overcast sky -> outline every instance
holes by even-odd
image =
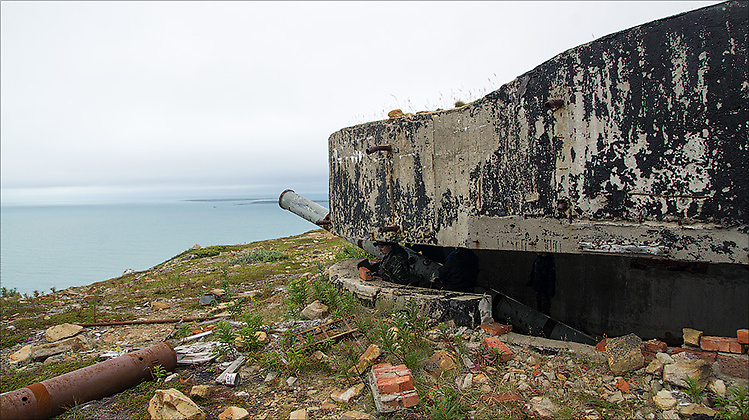
[[[276,196],[287,187],[303,194],[327,193],[327,139],[333,132],[352,125],[387,118],[387,112],[398,107],[406,112],[452,107],[456,100],[473,101],[565,50],[633,26],[717,2],[661,2],[281,2],[7,2],[1,2],[1,181],[3,205],[20,202],[70,202],[86,200],[127,200],[152,197]]]

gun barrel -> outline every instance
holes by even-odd
[[[279,199],[279,206],[297,215],[310,222],[322,227],[327,230],[330,230],[329,210],[319,204],[297,194],[292,189],[287,189],[280,194]]]

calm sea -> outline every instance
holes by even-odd
[[[72,286],[79,286],[120,276],[125,269],[146,270],[198,244],[202,246],[241,244],[299,234],[318,227],[279,207],[276,199],[228,199],[205,201],[177,201],[169,203],[135,204],[0,207],[0,283],[3,287],[31,294],[35,289],[49,294],[51,286],[59,290]],[[328,207],[328,201],[318,200],[321,205]]]

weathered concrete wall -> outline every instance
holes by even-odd
[[[330,200],[333,231],[346,238],[395,240],[402,242],[499,250],[546,251],[557,253],[620,253],[652,255],[675,260],[749,264],[749,83],[747,75],[747,2],[728,2],[622,31],[564,52],[481,99],[460,108],[364,124],[335,132],[330,138]],[[365,153],[368,147],[389,145],[393,150]]]
[[[619,336],[633,332],[644,338],[680,338],[684,327],[703,330],[706,335],[734,336],[737,329],[746,327],[749,316],[747,297],[749,293],[749,267],[733,264],[688,263],[615,256],[559,254],[555,256],[557,276],[556,295],[552,300],[551,316],[592,335]],[[481,271],[479,284],[495,289],[532,307],[536,305],[535,291],[525,285],[535,257],[534,253],[507,251],[476,251],[479,258]]]

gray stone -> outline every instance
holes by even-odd
[[[675,407],[678,401],[673,397],[669,391],[665,390],[661,390],[654,396],[653,400],[656,405],[663,410],[669,410]]]
[[[336,389],[331,393],[330,397],[335,401],[341,403],[348,403],[352,399],[359,395],[365,387],[365,384],[361,383],[344,390]]]
[[[664,381],[683,388],[689,387],[686,381],[687,376],[693,380],[697,380],[699,384],[706,385],[709,378],[712,373],[712,368],[710,363],[700,359],[695,360],[690,360],[680,361],[664,366],[663,373]]]
[[[244,420],[250,418],[249,412],[245,409],[239,407],[231,406],[226,408],[223,412],[219,414],[218,419],[221,420]]]
[[[208,385],[196,385],[191,388],[190,393],[190,397],[194,398],[198,398],[205,399],[209,398],[211,394],[211,387]]]
[[[669,354],[661,352],[657,352],[659,353],[656,353],[656,360],[657,360],[661,362],[665,365],[666,364],[674,363],[676,361]]]
[[[32,350],[33,346],[31,345],[26,345],[19,350],[12,354],[9,358],[9,363],[14,364],[24,364],[31,361],[32,354]]]
[[[463,391],[471,387],[473,383],[473,375],[471,373],[460,375],[459,375],[454,379],[459,390]]]
[[[644,357],[641,351],[642,340],[634,334],[629,334],[624,336],[609,339],[606,345],[606,351],[609,367],[614,374],[618,375],[622,375],[628,372],[639,369],[644,366]]]
[[[301,318],[308,320],[324,318],[328,313],[328,307],[320,302],[318,299],[304,308],[300,315]]]
[[[710,380],[710,382],[708,386],[708,389],[721,397],[725,397],[726,395],[726,386],[723,380],[719,379],[713,379],[715,380]]]
[[[79,326],[80,325],[68,324],[67,323],[58,325],[48,328],[45,332],[45,339],[50,343],[66,338],[71,337],[77,334],[83,330],[83,327]]]
[[[72,351],[73,350],[72,346],[68,345],[58,345],[58,346],[42,348],[43,347],[33,347],[31,355],[32,360],[37,361],[43,361],[49,357],[63,353]]]
[[[683,334],[684,344],[695,347],[700,347],[700,339],[704,332],[697,330],[689,328],[683,328]]]
[[[376,417],[369,414],[358,411],[347,411],[341,415],[340,420],[376,420]]]
[[[543,419],[552,419],[555,415],[558,410],[557,406],[547,397],[542,397],[538,396],[531,399],[529,406],[533,414]]]
[[[289,420],[305,420],[309,419],[308,412],[307,414],[307,409],[300,409],[294,411],[290,413]]]
[[[179,419],[192,420],[204,420],[206,417],[205,413],[189,398],[179,391],[173,388],[165,390],[156,390],[154,396],[149,402],[148,411],[152,420],[175,420]]]

